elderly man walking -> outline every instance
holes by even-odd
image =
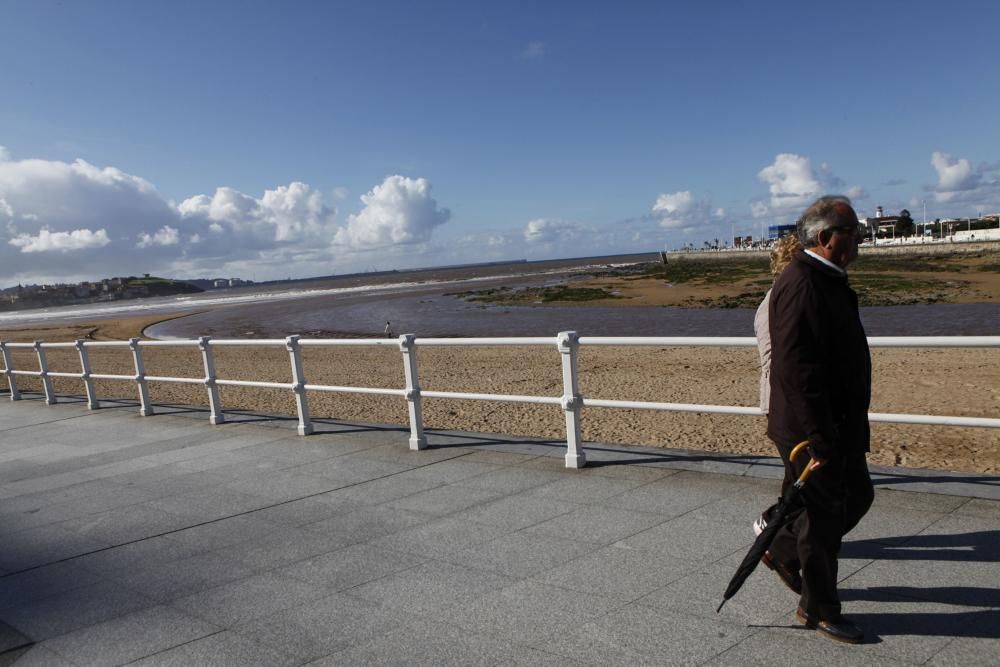
[[[804,490],[804,507],[781,529],[762,560],[787,586],[802,596],[796,613],[800,622],[839,642],[862,643],[863,631],[842,616],[837,588],[839,552],[843,536],[858,523],[873,503],[874,494],[865,456],[869,449],[869,425],[867,417],[871,392],[871,361],[865,332],[860,320],[856,293],[848,285],[846,267],[856,259],[863,231],[848,198],[826,195],[809,206],[797,222],[797,233],[804,248],[777,279],[771,293],[768,313],[771,342],[771,394],[767,433],[775,443],[786,468],[785,483],[801,474],[805,457],[790,462],[789,453],[798,442],[808,439],[814,470]],[[756,528],[767,521],[767,512],[758,520]]]

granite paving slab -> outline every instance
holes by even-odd
[[[742,667],[746,666],[763,667],[799,667],[804,664],[825,665],[863,666],[912,667],[913,663],[873,653],[871,645],[853,646],[826,640],[810,641],[813,632],[797,624],[775,629],[765,629],[754,632],[704,664],[714,667]]]
[[[520,530],[456,552],[441,556],[443,560],[501,574],[516,579],[530,577],[555,568],[562,569],[576,559],[597,549],[598,545],[592,543],[527,533]]]
[[[510,495],[499,500],[487,502],[454,514],[454,518],[497,526],[511,531],[521,529],[578,509],[581,505],[522,495]]]
[[[332,592],[354,587],[418,565],[427,558],[365,544],[357,544],[297,562],[277,570],[278,574],[328,589]]]
[[[446,609],[463,602],[478,598],[487,593],[512,584],[515,580],[498,574],[485,572],[449,563],[432,560],[405,571],[351,589],[348,594],[386,607],[397,608],[417,613],[430,614]]]
[[[603,596],[569,590],[532,581],[522,581],[482,595],[470,601],[458,603],[440,611],[440,617],[447,622],[481,633],[520,643],[535,645],[546,651],[553,646],[548,639],[571,632],[573,628],[594,618],[604,617],[619,604]]]
[[[293,667],[302,663],[300,659],[267,646],[255,643],[231,631],[223,631],[170,648],[133,662],[127,663],[132,667],[161,667],[222,666],[266,665],[274,667]]]
[[[405,624],[407,617],[405,613],[379,606],[370,602],[340,594],[333,595],[263,617],[234,627],[233,631],[256,644],[294,656],[301,662],[312,661],[370,640]]]
[[[509,642],[460,629],[444,623],[420,619],[411,619],[403,626],[390,631],[367,642],[333,654],[310,664],[315,667],[349,665],[433,665],[438,666],[493,665],[502,664],[506,660],[513,661],[530,649],[513,645]],[[549,653],[548,658],[559,660]]]
[[[452,484],[439,486],[408,495],[400,499],[389,502],[388,506],[440,516],[448,515],[499,499],[504,496],[497,492],[481,489],[457,486]]]
[[[158,606],[128,614],[57,637],[44,643],[43,646],[77,665],[121,665],[221,631],[219,627],[166,606]]]
[[[676,611],[664,611],[651,615],[641,607],[630,605],[611,612],[597,619],[569,628],[535,644],[539,648],[593,664],[658,665],[669,664],[697,664],[707,661],[730,648],[750,634],[751,630],[740,624],[714,619],[709,623],[705,618]]]
[[[795,622],[797,598],[761,567],[718,615],[722,590],[752,539],[750,522],[776,495],[782,467],[774,458],[587,444],[591,467],[565,470],[559,442],[428,430],[429,450],[409,451],[405,428],[317,419],[317,435],[294,436],[294,420],[240,412],[224,425],[210,426],[205,411],[166,407],[150,418],[138,417],[134,401],[92,412],[75,402],[50,406],[29,400],[0,403],[0,618],[12,632],[0,635],[0,664],[199,664],[406,663],[519,665],[658,664],[994,664],[1000,642],[1000,487],[995,476],[875,467],[876,506],[845,542],[839,572],[845,610],[869,632],[866,645],[838,646]]]
[[[4,611],[4,617],[7,622],[36,641],[41,641],[133,611],[154,606],[153,601],[117,583],[108,581],[97,582],[45,597]]]
[[[230,627],[326,596],[331,592],[327,588],[279,574],[268,572],[207,589],[172,601],[171,606],[192,616],[202,618],[223,627]]]
[[[441,558],[458,551],[488,542],[508,532],[504,528],[446,517],[405,529],[373,541],[373,545],[414,554]]]
[[[700,562],[659,553],[638,551],[618,544],[600,548],[535,577],[531,580],[580,592],[603,595],[620,603],[629,602],[646,595],[672,581],[684,577],[697,569]]]
[[[78,558],[36,568],[17,574],[4,575],[0,580],[0,610],[16,609],[39,600],[99,582],[101,578],[92,568],[88,567]]]
[[[429,519],[430,515],[387,507],[365,507],[302,526],[307,530],[338,539],[343,546],[370,541],[425,523]]]
[[[547,520],[524,529],[523,532],[605,545],[622,540],[647,530],[668,520],[669,517],[653,513],[623,510],[615,508],[599,506],[583,506],[572,511]]]

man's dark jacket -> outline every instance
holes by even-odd
[[[866,335],[860,320],[856,293],[849,286],[846,276],[800,250],[787,268],[779,275],[771,292],[769,307],[769,326],[771,338],[771,396],[767,434],[775,442],[789,446],[807,439],[814,454],[825,459],[836,458],[839,453],[868,452],[870,432],[867,416],[871,393],[871,364]]]

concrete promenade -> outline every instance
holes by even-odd
[[[370,665],[576,665],[701,664],[1000,665],[1000,476],[952,474],[904,469],[881,469],[875,506],[844,547],[841,575],[845,612],[868,632],[865,646],[838,645],[795,623],[796,597],[762,566],[718,615],[722,591],[753,538],[749,523],[777,496],[780,465],[775,459],[594,445],[586,448],[591,465],[580,471],[564,469],[560,444],[458,432],[428,432],[430,450],[409,452],[406,429],[315,420],[316,435],[297,437],[293,421],[226,412],[228,423],[211,427],[203,410],[158,407],[156,416],[140,418],[134,403],[122,402],[94,412],[70,398],[50,407],[33,395],[15,404],[0,393],[0,665]]]

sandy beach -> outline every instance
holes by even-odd
[[[580,387],[586,397],[687,403],[755,405],[757,401],[758,364],[755,348],[702,349],[657,347],[624,349],[584,347],[580,354]],[[995,417],[1000,411],[1000,349],[874,349],[873,354],[874,391],[872,412],[884,412]],[[739,454],[773,454],[762,418],[700,414],[587,408],[582,416],[585,441],[692,449]],[[423,389],[528,395],[557,396],[562,394],[560,358],[554,347],[424,348],[419,354],[420,382]],[[996,430],[873,423],[871,463],[986,473],[1000,472],[1000,434]],[[564,416],[557,407],[493,402],[424,399],[426,427],[564,439]],[[306,348],[304,360],[308,382],[317,384],[403,388],[402,357],[396,348]],[[312,392],[309,396],[313,416],[360,422],[406,424],[406,404],[401,398]],[[219,378],[291,382],[288,354],[282,348],[217,348],[215,357]],[[119,340],[138,335],[160,315],[0,332],[0,338],[9,341],[94,339]],[[291,391],[223,387],[220,391],[224,409],[252,411],[269,414],[294,414]],[[146,349],[145,358],[148,375],[202,377],[202,362],[197,349]],[[150,383],[154,402],[207,405],[205,389],[187,385]],[[91,359],[94,373],[133,374],[129,350],[92,350]],[[80,363],[74,350],[52,350],[47,353],[51,371],[78,372]],[[129,383],[102,381],[96,383],[99,397],[135,398],[135,387]],[[57,393],[81,395],[84,388],[80,380],[55,378]],[[31,350],[14,351],[17,368],[37,368],[37,362]],[[39,381],[21,376],[21,389],[40,391]]]

